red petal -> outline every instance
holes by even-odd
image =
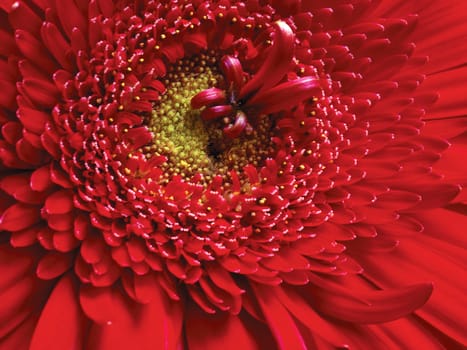
[[[288,110],[296,106],[301,102],[305,100],[321,94],[318,80],[312,77],[305,77],[281,84],[263,92],[260,92],[247,102],[247,106],[258,106],[262,113],[274,113],[283,110]]]
[[[101,11],[106,17],[111,17],[113,13],[114,9],[114,7],[113,3],[105,0],[98,0],[98,4]]]
[[[216,263],[212,264],[206,264],[205,267],[207,271],[209,276],[215,285],[224,290],[233,295],[240,295],[246,292],[237,286],[231,274],[222,267]]]
[[[47,303],[42,311],[41,316],[35,330],[31,343],[30,350],[41,350],[46,349],[51,350],[74,349],[78,349],[82,348],[85,331],[84,322],[84,316],[77,301],[78,299],[76,288],[70,275],[67,275],[62,278],[55,287],[48,299]]]
[[[123,296],[119,290],[113,287],[101,287],[97,288],[89,285],[82,285],[80,291],[80,295],[79,297],[81,306],[86,315],[96,323],[105,324],[121,319],[124,319],[129,317],[128,313],[130,312],[128,301]]]
[[[22,129],[21,124],[20,124],[16,122],[7,122],[1,126],[1,133],[3,137],[8,143],[13,144],[17,143],[21,138],[22,136]]]
[[[48,114],[38,110],[22,106],[17,111],[17,116],[18,118],[26,129],[36,134],[40,135],[45,130],[45,126],[46,122],[48,122],[50,118]]]
[[[193,285],[189,285],[188,284],[187,289],[191,298],[198,306],[202,308],[203,311],[209,314],[215,314],[216,310],[210,302],[204,292],[204,291],[201,290],[199,286]]]
[[[34,36],[27,32],[23,30],[17,30],[15,34],[16,44],[17,42],[18,47],[23,54],[30,62],[34,62],[34,64],[48,72],[52,72],[55,70],[56,66],[54,62],[50,57],[47,52],[47,51],[43,46]]]
[[[54,230],[59,231],[68,231],[72,229],[73,227],[73,217],[72,213],[69,213],[65,214],[52,214],[48,216],[47,221],[49,227]]]
[[[234,255],[228,255],[219,260],[219,262],[222,266],[222,267],[231,272],[245,274],[252,274],[258,270],[258,263],[251,263],[244,261],[240,259]]]
[[[0,39],[2,43],[0,47],[0,52],[4,57],[8,57],[11,55],[18,55],[18,50],[13,37],[12,39],[11,33],[7,31],[2,29],[1,31],[0,29]]]
[[[54,233],[53,238],[53,245],[56,250],[60,252],[69,252],[76,248],[79,244],[80,241],[76,238],[75,237],[72,231],[59,231]]]
[[[3,177],[0,181],[0,188],[14,198],[19,201],[28,204],[42,204],[44,200],[44,196],[47,194],[37,192],[32,190],[29,185],[29,177],[30,177],[28,173],[19,173]]]
[[[136,149],[141,147],[147,144],[152,141],[152,136],[151,134],[146,127],[136,127],[138,128],[133,128],[129,130],[126,134],[127,140],[129,140],[134,148]]]
[[[259,304],[262,310],[267,323],[276,340],[278,346],[280,350],[301,349],[306,350],[306,346],[298,328],[287,309],[280,303],[275,293],[276,288],[253,283],[252,286]]]
[[[403,344],[408,349],[440,350],[450,349],[449,348],[441,345],[438,340],[429,328],[426,328],[414,318],[410,317],[387,323],[382,326],[384,332],[387,334],[399,344]]]
[[[40,149],[31,144],[26,138],[23,138],[17,142],[15,146],[17,155],[19,159],[36,166],[41,165],[46,158],[46,154],[39,144]]]
[[[250,333],[242,322],[239,317],[231,315],[227,313],[220,313],[213,315],[207,314],[195,306],[191,306],[187,311],[186,318],[186,335],[189,349],[198,350],[215,350],[219,349],[230,350],[238,350],[236,349],[249,350],[258,349],[258,345],[254,339],[254,335]]]
[[[104,325],[94,325],[90,331],[89,342],[86,348],[90,350],[113,349],[130,349],[151,350],[155,349],[168,350],[174,350],[179,349],[181,339],[182,311],[180,303],[170,301],[166,296],[159,288],[153,288],[154,298],[150,303],[143,305],[137,304],[127,305],[127,311],[119,313],[118,318],[114,318]],[[88,301],[95,305],[95,300],[88,299]],[[99,310],[106,306],[99,304]]]
[[[67,56],[71,50],[69,43],[65,40],[57,27],[53,23],[47,22],[42,25],[41,32],[42,38],[44,43],[49,50],[57,61],[62,67],[68,71],[72,71],[73,68]]]
[[[376,323],[392,321],[407,315],[411,313],[425,304],[429,298],[433,290],[433,285],[430,283],[425,283],[392,290],[380,290],[372,292],[366,292],[362,294],[364,298],[369,304],[363,303],[341,296],[330,294],[325,292],[316,294],[311,302],[320,311],[328,315],[348,322],[365,323]]]
[[[38,277],[45,280],[52,279],[56,278],[64,273],[72,266],[73,260],[72,256],[68,254],[57,253],[55,252],[51,252],[42,257],[37,266],[36,273]]]
[[[0,297],[2,301],[0,308],[0,339],[10,332],[14,331],[15,327],[27,318],[31,311],[32,306],[30,301],[34,294],[34,277],[33,273],[28,275],[15,278],[14,283],[0,290]]]
[[[327,321],[318,315],[305,301],[301,296],[297,294],[289,287],[285,290],[277,287],[276,294],[281,303],[289,310],[291,314],[311,330],[312,332],[317,334],[323,338],[328,342],[337,348],[348,347],[348,340],[343,335],[341,331],[331,322]]]
[[[143,241],[136,238],[134,238],[126,242],[128,253],[132,261],[137,262],[142,262],[145,258],[147,254],[147,250],[145,245]]]
[[[13,319],[9,319],[6,323],[10,326],[13,326],[14,330],[7,335],[3,337],[0,334],[0,348],[5,349],[28,349],[30,345],[30,340],[35,329],[38,317],[37,315],[32,316],[21,314],[16,314]]]
[[[0,96],[0,106],[4,107],[8,109],[14,110],[16,105],[16,98],[17,92],[15,87],[13,83],[0,79],[0,88],[2,92]]]
[[[434,2],[426,3],[431,6],[422,6],[424,7],[416,12],[420,12],[420,22],[415,29],[413,39],[417,46],[417,53],[420,55],[428,55],[429,59],[427,67],[422,67],[430,73],[439,72],[456,71],[450,68],[465,64],[465,58],[467,54],[467,48],[463,45],[451,45],[448,43],[458,42],[460,43],[464,41],[467,35],[464,15],[467,10],[465,2],[454,1],[447,6],[442,2]],[[449,26],[446,26],[445,18],[449,18]]]
[[[467,154],[467,142],[463,142],[460,140],[456,142],[458,140],[453,140],[453,144],[443,153],[441,158],[434,166],[434,172],[444,175],[447,180],[452,183],[459,183],[463,188],[467,187],[467,162],[460,161],[458,160],[463,159],[464,155]],[[464,127],[464,131],[467,130],[467,117],[466,122]],[[461,138],[462,136],[458,137]]]
[[[45,202],[45,208],[48,214],[65,214],[69,212],[73,209],[73,200],[72,195],[69,191],[63,190],[59,190],[50,195]]]
[[[22,29],[32,34],[37,35],[41,27],[42,21],[36,14],[33,10],[22,1],[15,1],[11,7],[11,11],[9,13],[9,20],[13,29]]]
[[[467,227],[467,215],[460,213],[461,214],[442,208],[438,208],[433,210],[418,212],[417,216],[423,224],[424,228],[424,232],[423,233],[432,237],[458,246],[462,248],[467,248],[467,236],[465,233],[465,227]],[[423,230],[422,226],[419,231]]]
[[[72,35],[73,28],[79,28],[81,31],[86,32],[88,27],[87,22],[84,16],[76,5],[73,0],[56,0],[55,4],[60,22],[69,39]]]
[[[13,232],[10,237],[10,244],[14,247],[24,247],[29,246],[35,243],[37,239],[37,233],[39,229],[37,226],[28,228],[24,230]]]
[[[89,237],[84,240],[81,246],[80,253],[84,260],[89,263],[97,263],[102,259],[102,255],[107,251],[107,246],[101,238],[97,237]]]
[[[421,196],[413,192],[392,190],[381,194],[377,196],[376,206],[385,208],[386,209],[403,209],[412,207],[421,201]]]
[[[7,244],[2,244],[0,247],[0,273],[2,277],[0,280],[0,291],[3,291],[7,289],[11,286],[15,287],[14,286],[17,281],[27,274],[30,275],[34,260],[31,254],[26,251],[18,250],[13,248]]]
[[[64,91],[66,87],[65,86],[68,81],[72,79],[72,76],[69,71],[66,71],[62,69],[58,69],[60,70],[55,71],[53,75],[53,80],[58,90],[62,92]]]
[[[119,246],[113,249],[112,250],[112,257],[120,266],[127,267],[131,265],[132,261],[128,253],[128,249],[124,246]]]
[[[157,294],[153,292],[159,288],[157,281],[151,273],[149,273],[141,276],[134,274],[134,290],[135,296],[137,301],[141,303],[146,304],[152,301]]]
[[[429,209],[442,207],[446,205],[458,195],[460,191],[460,187],[458,185],[448,184],[405,184],[400,186],[406,190],[412,192],[419,194],[422,198],[421,202],[410,209],[410,211],[417,211]]]
[[[50,108],[54,106],[58,101],[58,92],[55,86],[52,82],[43,80],[31,79],[25,79],[22,83],[22,87],[27,95],[33,102],[36,106],[46,108]]]
[[[2,341],[7,334],[15,330],[23,321],[29,317],[32,310],[32,305],[35,300],[34,295],[34,277],[32,251],[28,249],[24,250],[20,250],[12,248],[7,244],[2,244],[0,247],[0,269],[2,277],[0,280],[0,297],[2,301],[0,305],[0,348],[3,348]],[[4,349],[11,349],[7,347]]]
[[[0,218],[0,229],[10,231],[19,231],[27,228],[36,223],[40,220],[40,212],[38,208],[39,207],[18,203],[9,207],[3,214]]]
[[[36,191],[44,191],[47,189],[53,184],[50,178],[50,173],[49,166],[45,166],[40,168],[39,168],[34,171],[31,176],[30,183],[31,188]]]
[[[392,287],[417,280],[423,279],[432,281],[435,287],[432,297],[424,307],[416,311],[417,315],[421,317],[435,328],[461,343],[467,343],[467,337],[465,331],[465,325],[467,321],[467,315],[465,303],[453,303],[452,300],[463,300],[465,296],[465,287],[459,280],[459,276],[463,275],[465,270],[454,261],[448,259],[441,253],[431,250],[424,244],[423,237],[417,238],[422,240],[419,244],[411,244],[409,239],[402,241],[398,249],[391,253],[391,264],[387,264],[387,254],[373,254],[370,259],[364,256],[359,257],[367,275],[379,286]]]

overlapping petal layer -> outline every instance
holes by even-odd
[[[413,2],[357,0],[329,1],[160,1],[6,0],[0,2],[0,259],[0,348],[63,349],[215,349],[219,348],[272,349],[388,348],[461,349],[467,345],[465,298],[466,244],[463,233],[467,203],[463,156],[466,145],[467,105],[463,90],[467,76],[466,5],[455,1]],[[216,150],[201,149],[209,160],[209,172],[187,175],[167,168],[173,153],[153,154],[151,145],[165,136],[151,130],[154,120],[172,116],[161,102],[173,92],[178,66],[195,85],[210,70],[218,81],[191,94],[191,110],[215,139]],[[222,162],[238,149],[257,137],[267,138],[267,145],[256,160]]]

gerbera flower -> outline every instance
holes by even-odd
[[[457,1],[395,1],[347,0],[333,1],[223,0],[209,1],[1,0],[0,5],[0,199],[0,349],[334,349],[460,349],[466,346],[465,247],[467,169],[462,158],[466,152],[467,4]]]

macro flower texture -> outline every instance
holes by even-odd
[[[467,346],[467,190],[467,3],[459,0],[245,0],[21,0],[0,0],[0,350],[95,350],[204,350],[463,349]]]

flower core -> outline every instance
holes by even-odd
[[[161,167],[164,171],[164,176],[167,181],[174,175],[179,175],[185,178],[198,173],[209,174],[211,170],[211,161],[206,151],[208,146],[210,136],[199,116],[199,112],[191,109],[190,101],[193,94],[215,85],[220,78],[215,66],[215,58],[209,59],[204,54],[189,60],[181,60],[170,68],[165,83],[167,90],[155,106],[148,124],[154,136],[154,145],[145,147],[149,150],[148,155],[164,156],[168,159]]]
[[[190,105],[192,98],[204,90],[213,88],[221,92],[220,86],[227,85],[218,68],[218,59],[213,55],[200,54],[186,59],[180,60],[170,67],[164,83],[166,90],[159,101],[155,105],[147,124],[154,137],[153,143],[143,148],[146,158],[162,156],[167,160],[159,167],[164,171],[162,183],[168,183],[172,177],[178,175],[187,180],[200,173],[205,183],[209,183],[215,175],[219,175],[228,180],[227,176],[230,170],[241,171],[247,165],[259,166],[273,151],[271,137],[273,124],[271,118],[263,116],[257,124],[239,137],[231,138],[224,134],[223,129],[232,123],[232,118],[227,117],[210,119],[202,116],[202,110],[195,109]]]

